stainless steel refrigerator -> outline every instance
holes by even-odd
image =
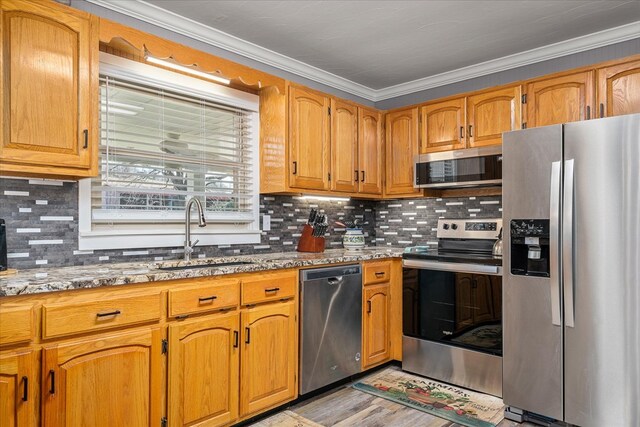
[[[581,426],[640,426],[640,114],[635,114],[504,133],[503,144],[503,225],[504,229],[503,272],[503,395],[505,403],[516,413],[522,410]]]

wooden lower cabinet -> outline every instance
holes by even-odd
[[[42,425],[47,426],[105,426],[120,426],[137,427],[161,425],[162,410],[161,405],[164,386],[162,368],[162,337],[160,328],[147,328],[131,332],[107,334],[75,341],[43,346],[41,390],[43,414]]]
[[[388,361],[391,356],[390,321],[390,283],[385,284],[365,286],[363,292],[363,323],[362,366],[363,370],[375,365]]]
[[[239,379],[239,314],[235,312],[227,315],[212,315],[191,320],[180,321],[169,326],[168,405],[168,421],[170,426],[218,426],[232,424],[238,417]]]
[[[5,427],[35,426],[37,422],[37,403],[39,399],[37,375],[38,370],[36,352],[29,349],[8,352],[0,356],[0,426]]]
[[[297,350],[298,346],[297,333],[297,301],[286,302],[254,307],[243,310],[241,316],[241,330],[242,340],[241,344],[240,393],[240,416],[245,417],[278,405],[296,397],[297,391]]]

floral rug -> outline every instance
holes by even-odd
[[[431,414],[469,427],[495,427],[503,418],[504,403],[500,398],[464,389],[407,373],[399,370],[389,368],[353,384],[354,388]]]

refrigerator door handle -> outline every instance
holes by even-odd
[[[575,326],[574,281],[574,207],[574,159],[565,160],[564,171],[564,187],[562,237],[563,265],[562,269],[564,285],[564,295],[565,325],[572,328]]]
[[[550,270],[550,290],[551,304],[552,324],[561,327],[560,277],[559,249],[560,211],[561,162],[557,161],[552,163],[550,187],[550,244],[549,248]]]

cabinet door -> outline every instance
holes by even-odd
[[[407,110],[399,111],[387,114],[386,119],[386,168],[385,191],[385,195],[413,195],[417,196],[422,193],[420,189],[414,188],[414,158],[418,153],[418,108],[413,108]]]
[[[295,87],[291,87],[289,101],[289,131],[290,163],[289,168],[290,186],[305,189],[329,190],[329,163],[330,141],[328,116],[329,112],[329,98]]]
[[[359,116],[358,123],[359,127],[358,138],[358,151],[359,189],[359,193],[374,194],[378,195],[382,194],[383,156],[383,151],[382,114],[376,111],[359,108]]]
[[[363,322],[363,352],[362,363],[363,369],[390,360],[390,284],[385,284],[368,286],[364,287]]]
[[[422,107],[421,112],[421,122],[422,126],[421,133],[422,137],[420,153],[425,153],[447,151],[465,148],[465,97],[433,104]]]
[[[7,353],[0,357],[0,424],[4,427],[36,426],[37,410],[38,393],[36,357],[35,353],[30,350]]]
[[[235,313],[230,315],[216,315],[174,323],[169,327],[168,418],[170,426],[215,426],[231,424],[238,416],[239,376],[239,315]]]
[[[521,85],[475,95],[467,97],[467,135],[468,147],[478,147],[492,145],[498,145],[502,143],[502,133],[513,130],[520,129],[521,125]]]
[[[162,370],[161,332],[157,327],[135,332],[106,335],[101,337],[65,343],[44,347],[42,379],[43,426],[132,426],[160,426],[162,413],[161,404],[164,385]]]
[[[526,90],[527,128],[550,125],[583,120],[594,117],[593,105],[594,95],[594,75],[593,70],[579,73],[529,82]]]
[[[266,305],[244,310],[241,315],[242,337],[240,402],[240,413],[241,417],[258,412],[285,402],[296,397],[297,357],[297,303],[292,302]]]
[[[640,60],[636,60],[601,68],[597,70],[598,91],[598,117],[606,117],[636,113],[640,113]]]
[[[43,173],[55,173],[47,168],[79,168],[75,173],[86,175],[96,154],[97,126],[97,59],[98,49],[97,18],[91,18],[88,14],[51,3],[16,0],[2,0],[2,23],[0,63],[1,99],[0,105],[2,142],[0,146],[0,158],[6,171],[16,170],[16,164],[25,166],[24,172],[33,172],[36,166]],[[71,174],[75,172],[58,172],[58,174]]]
[[[335,191],[353,192],[357,192],[358,166],[358,116],[357,107],[350,104],[332,99],[331,120],[331,189]]]

